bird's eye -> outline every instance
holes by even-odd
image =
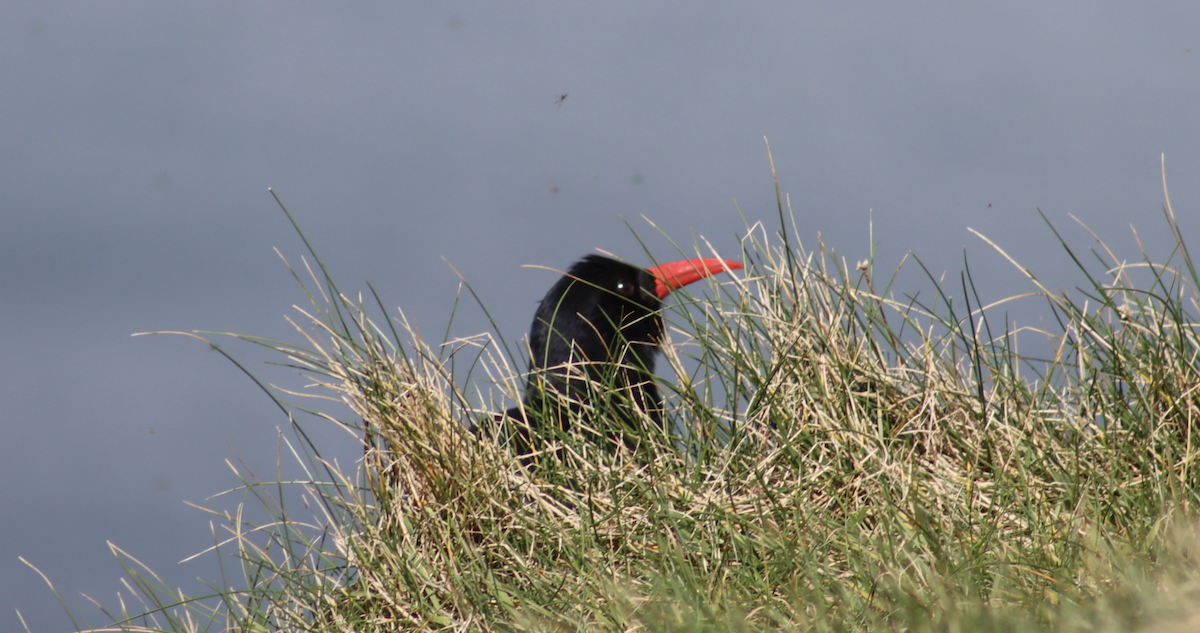
[[[623,280],[618,282],[616,286],[616,290],[620,295],[630,296],[635,292],[636,286],[635,284]]]

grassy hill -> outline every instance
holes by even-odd
[[[1174,631],[1200,630],[1200,574],[1198,525],[1200,386],[1197,274],[1168,203],[1165,215],[1177,247],[1158,261],[1120,262],[1100,243],[1085,257],[1064,242],[1065,255],[1087,275],[1088,284],[1069,293],[1050,292],[1028,271],[1032,291],[1045,297],[1045,358],[1018,354],[1018,333],[980,306],[968,272],[910,298],[891,295],[869,261],[852,268],[823,249],[807,250],[795,240],[781,204],[778,229],[749,225],[741,253],[719,253],[745,262],[744,276],[710,283],[705,297],[676,299],[665,316],[672,332],[665,347],[668,432],[644,430],[632,448],[606,452],[578,434],[564,436],[526,465],[503,443],[467,431],[521,394],[521,355],[487,335],[444,344],[425,343],[395,312],[379,318],[382,302],[344,296],[318,267],[307,286],[314,303],[295,345],[261,341],[314,380],[317,412],[354,411],[306,423],[337,424],[362,438],[362,461],[350,466],[323,461],[298,422],[290,449],[307,477],[287,483],[245,479],[248,498],[268,521],[229,513],[225,548],[239,551],[243,578],[219,582],[212,596],[186,600],[120,552],[139,596],[123,596],[111,630],[282,631]],[[575,426],[605,424],[603,409],[591,411]]]

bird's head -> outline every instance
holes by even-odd
[[[741,269],[742,265],[736,262],[717,259],[692,259],[675,261],[645,269],[599,255],[588,255],[571,266],[563,277],[552,287],[543,300],[535,318],[531,339],[533,347],[548,346],[534,352],[549,352],[550,360],[565,360],[571,348],[582,352],[592,361],[611,360],[611,343],[619,336],[627,342],[645,347],[647,359],[661,340],[663,327],[660,312],[663,300],[671,291],[719,272]]]

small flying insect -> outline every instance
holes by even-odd
[[[562,104],[569,95],[569,93],[563,93],[555,102],[558,108],[561,109]]]

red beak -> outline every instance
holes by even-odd
[[[667,263],[652,267],[647,270],[656,278],[656,293],[659,299],[663,299],[672,291],[716,273],[742,269],[743,265],[737,262],[712,258],[696,258],[698,259],[681,260]]]

